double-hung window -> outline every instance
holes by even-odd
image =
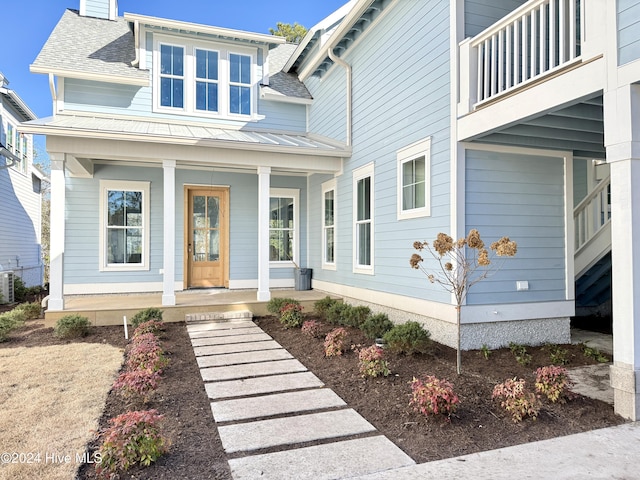
[[[336,263],[335,241],[336,235],[336,220],[335,216],[336,208],[336,179],[327,182],[322,185],[322,205],[323,213],[322,217],[323,221],[322,247],[323,251],[322,258],[322,267],[326,269],[336,269]]]
[[[236,114],[251,115],[251,56],[243,55],[232,53],[229,55],[230,75],[229,93],[230,103],[230,113]]]
[[[101,199],[100,221],[101,227],[100,238],[100,271],[148,270],[149,260],[149,182],[117,181],[104,180],[100,182]]]
[[[184,56],[184,48],[180,46],[162,44],[160,47],[160,105],[163,107],[184,108],[184,87],[185,79]]]
[[[430,137],[397,151],[398,205],[398,220],[430,216]]]
[[[291,266],[291,262],[298,263],[298,224],[299,220],[298,209],[299,191],[296,189],[274,189],[270,189],[269,233],[269,258],[270,262],[280,263],[284,266]]]
[[[219,69],[219,53],[215,51],[196,49],[196,109],[201,111],[218,112],[218,91]]]
[[[373,246],[373,236],[374,230],[373,215],[374,199],[373,195],[374,189],[374,165],[370,164],[353,171],[354,209],[354,272],[361,273],[373,274],[373,261],[374,257]]]

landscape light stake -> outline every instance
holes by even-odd
[[[426,250],[438,263],[432,274],[422,263],[424,259],[420,254],[414,253],[410,259],[410,267],[424,272],[431,283],[438,283],[450,293],[454,295],[456,300],[457,334],[457,373],[461,375],[461,308],[465,300],[468,290],[474,285],[498,270],[499,266],[491,263],[494,256],[507,257],[513,257],[517,251],[517,244],[506,236],[490,245],[491,255],[485,247],[478,230],[472,229],[467,236],[456,241],[451,237],[443,233],[439,233],[433,243],[416,241],[413,245],[414,249],[421,251]]]

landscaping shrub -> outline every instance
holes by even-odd
[[[110,426],[100,434],[100,444],[98,450],[101,457],[101,462],[96,464],[96,473],[107,478],[120,472],[126,471],[134,465],[148,466],[166,452],[170,442],[163,436],[160,426],[163,416],[158,414],[157,410],[148,410],[146,411],[131,411],[109,420]]]
[[[527,351],[525,346],[511,342],[509,345],[510,350],[514,355],[516,360],[520,365],[525,366],[529,365],[532,359],[531,355]]]
[[[327,296],[320,300],[319,300],[314,303],[314,312],[321,318],[326,320],[326,316],[327,312],[334,304],[338,303],[342,303],[337,300]]]
[[[160,322],[163,320],[163,311],[160,309],[154,307],[150,307],[142,310],[135,314],[130,320],[131,325],[136,328],[141,324],[146,322],[150,320],[156,320]]]
[[[273,298],[267,302],[267,310],[271,315],[275,316],[279,316],[281,311],[282,307],[287,304],[295,304],[299,305],[301,303],[296,300],[291,298],[287,298],[283,297],[284,298]]]
[[[567,354],[568,356],[568,351],[560,346],[551,344],[547,346],[549,350],[551,363],[555,365],[565,365],[568,363]]]
[[[41,317],[42,311],[41,306],[39,302],[31,302],[29,303],[24,303],[19,305],[16,309],[21,310],[25,314],[26,320],[30,320],[37,319]]]
[[[89,332],[91,325],[88,318],[77,314],[71,314],[61,317],[56,323],[54,330],[54,335],[63,339],[78,338],[86,336]]]
[[[588,358],[591,358],[595,360],[600,363],[605,363],[609,362],[609,358],[603,354],[596,348],[590,347],[583,344],[582,349],[583,347],[583,355]]]
[[[164,356],[164,352],[157,337],[149,332],[138,336],[132,340],[127,357],[126,365],[128,370],[145,369],[149,369],[153,371],[161,371],[168,363],[168,359]]]
[[[353,308],[351,305],[343,303],[334,303],[327,311],[325,315],[326,321],[331,324],[336,325],[346,325],[346,319],[349,314],[348,312]]]
[[[152,334],[156,336],[165,329],[163,323],[157,320],[150,320],[140,324],[134,331],[132,338],[135,339],[143,335],[148,334]]]
[[[321,335],[321,323],[315,320],[308,320],[303,323],[302,327],[301,332],[306,335],[313,338],[319,338]]]
[[[371,316],[361,325],[361,329],[367,338],[374,340],[377,338],[383,338],[384,335],[393,328],[394,324],[389,319],[387,315],[383,313],[379,313]]]
[[[413,407],[416,412],[426,416],[435,415],[442,415],[449,419],[451,414],[455,412],[460,402],[458,397],[453,390],[453,385],[445,379],[439,379],[434,376],[426,375],[421,379],[415,378],[410,382],[412,393],[409,405]]]
[[[384,358],[384,350],[374,344],[373,346],[360,350],[358,357],[359,357],[359,370],[363,377],[377,377],[381,375],[387,377],[390,373],[388,363]]]
[[[329,332],[325,338],[324,345],[325,357],[335,356],[340,356],[346,349],[347,336],[348,336],[347,332],[344,328],[340,327]]]
[[[0,314],[0,342],[5,342],[10,332],[14,329],[21,325],[25,320],[25,313],[19,310],[15,309],[14,310]]]
[[[147,403],[150,394],[157,389],[158,384],[161,372],[159,370],[143,369],[128,370],[120,374],[114,383],[112,388],[123,396],[127,398],[138,396],[142,399],[143,403]]]
[[[22,302],[26,300],[28,293],[28,289],[21,278],[17,276],[14,276],[13,284],[14,294],[14,300],[17,302]]]
[[[483,344],[480,350],[480,354],[482,355],[485,360],[488,360],[492,352],[491,351],[486,344]]]
[[[304,318],[302,312],[303,307],[298,303],[287,303],[281,308],[280,313],[280,322],[287,328],[299,328],[303,324]]]
[[[566,368],[558,366],[546,366],[536,369],[536,375],[535,388],[537,393],[545,395],[552,403],[558,402],[565,403],[567,398],[569,398],[571,394],[570,388],[574,385],[569,377]]]
[[[403,324],[396,325],[390,330],[383,337],[389,349],[397,353],[404,353],[408,355],[416,353],[423,353],[427,352],[430,346],[430,333],[422,327],[420,323],[413,321],[409,321]]]
[[[526,390],[525,380],[513,378],[495,386],[493,391],[492,398],[500,400],[500,404],[507,412],[511,414],[514,423],[522,421],[524,417],[528,416],[535,420],[536,419],[541,407],[538,397],[532,392]]]
[[[370,308],[366,306],[352,306],[351,308],[345,311],[344,323],[348,326],[360,328],[371,314]]]

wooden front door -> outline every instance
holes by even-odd
[[[228,267],[229,189],[222,187],[186,187],[187,192],[185,196],[187,200],[186,213],[185,245],[186,255],[186,275],[188,287],[228,287]]]

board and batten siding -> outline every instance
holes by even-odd
[[[465,12],[465,37],[474,37],[492,25],[505,16],[518,8],[526,2],[526,0],[465,0],[464,4]]]
[[[617,0],[618,32],[618,62],[620,66],[640,58],[640,0]]]
[[[503,260],[499,256],[494,259],[496,265],[501,267],[496,273],[474,285],[467,295],[467,304],[523,303],[566,300],[564,169],[564,159],[550,157],[475,150],[466,150],[466,215],[465,219],[467,230],[478,229],[487,247],[493,242],[505,235],[518,243],[517,256]],[[516,291],[516,281],[529,281],[529,291]]]
[[[446,2],[409,0],[393,4],[380,18],[346,53],[344,59],[353,66],[353,156],[345,161],[343,174],[337,177],[336,223],[337,227],[337,267],[335,271],[321,269],[321,242],[314,240],[311,255],[315,278],[333,283],[379,291],[447,302],[448,295],[429,285],[424,276],[408,267],[414,241],[435,237],[438,231],[450,229],[450,120],[449,7]],[[427,193],[431,200],[431,216],[407,220],[397,220],[397,151],[403,148],[431,136],[431,175]],[[353,170],[374,163],[374,243],[374,275],[353,273]],[[341,67],[332,67],[322,79],[308,81],[315,100],[310,114],[312,129],[314,125],[344,122],[345,105],[325,105],[326,95],[315,94],[320,87],[337,89],[338,98],[344,98],[344,74]],[[311,218],[321,218],[321,183],[327,180],[326,176],[310,176]],[[327,112],[326,119],[313,118],[320,112]],[[330,114],[336,110],[340,117],[331,119]],[[407,31],[412,32],[410,42],[406,35]]]

